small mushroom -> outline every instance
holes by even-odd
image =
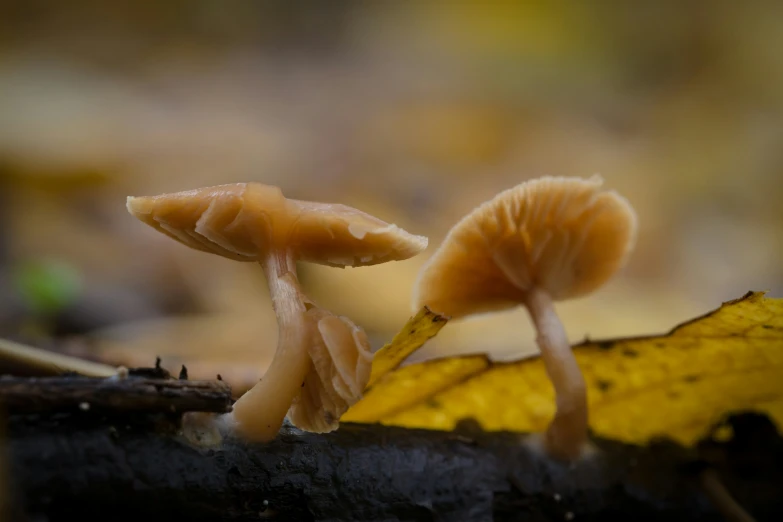
[[[396,226],[345,205],[301,201],[285,198],[279,188],[257,183],[237,183],[151,197],[128,197],[127,207],[131,214],[159,231],[192,248],[240,261],[258,262],[264,270],[278,323],[278,345],[272,362],[261,380],[238,399],[229,415],[237,431],[250,440],[269,441],[275,437],[287,413],[293,425],[308,431],[327,432],[336,429],[339,417],[360,397],[368,379],[372,357],[365,333],[345,317],[339,317],[319,307],[302,292],[297,277],[297,260],[337,267],[366,266],[413,257],[427,246],[427,238],[410,234]]]
[[[602,179],[597,175],[588,179],[548,177],[528,181],[502,192],[467,215],[452,228],[438,249],[422,268],[414,292],[413,306],[417,310],[426,305],[435,311],[458,318],[473,314],[498,311],[521,305],[526,308],[537,331],[537,340],[546,369],[556,393],[556,412],[544,438],[545,447],[551,455],[565,459],[578,458],[586,446],[588,421],[585,384],[553,302],[582,296],[595,290],[602,285],[625,264],[634,245],[637,231],[637,217],[628,201],[613,191],[601,191]]]

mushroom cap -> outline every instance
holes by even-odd
[[[602,285],[625,264],[634,245],[637,231],[637,216],[627,200],[613,191],[601,191],[602,177],[595,175],[590,178],[545,177],[525,182],[506,190],[476,208],[453,227],[435,253],[423,266],[414,289],[413,308],[417,310],[426,305],[435,311],[456,318],[472,314],[503,310],[520,305],[531,288],[543,289],[555,300],[565,300],[590,293]]]
[[[299,394],[294,400],[288,412],[288,419],[296,426],[306,431],[323,433],[332,431],[338,427],[340,417],[354,404],[360,399],[369,380],[373,355],[365,332],[346,317],[338,316],[317,307],[313,307],[305,313],[309,325],[311,338],[309,345],[310,366]]]
[[[215,186],[149,197],[128,197],[127,204],[128,211],[140,220],[172,238],[194,249],[241,261],[258,261],[269,251],[281,248],[293,249],[300,260],[331,266],[367,266],[395,260],[404,260],[416,255],[427,246],[427,237],[413,235],[400,228],[354,208],[344,205],[286,199],[278,187],[251,182]]]

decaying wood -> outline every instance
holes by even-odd
[[[688,451],[666,442],[642,448],[598,439],[598,452],[590,459],[570,467],[550,461],[512,434],[488,434],[462,427],[458,434],[377,426],[343,424],[337,432],[323,435],[304,433],[286,425],[277,440],[267,444],[248,444],[227,438],[217,447],[197,447],[182,435],[178,416],[155,414],[100,414],[81,411],[55,414],[11,415],[6,422],[14,520],[146,521],[285,520],[391,520],[456,521],[523,520],[528,521],[657,520],[720,521],[724,519],[701,486],[700,475],[710,468],[733,497],[759,521],[783,519],[783,502],[779,499],[783,477],[781,438],[764,417],[746,415],[731,419],[735,437],[727,442],[706,442],[699,451]]]
[[[185,412],[189,411],[224,412],[231,410],[231,388],[223,381],[194,381],[141,377],[137,376],[102,378],[74,376],[31,378],[4,376],[0,378],[0,404],[10,414],[72,411],[135,412]]]
[[[721,433],[732,432],[730,440],[705,439],[694,451],[664,441],[641,448],[598,439],[594,456],[570,466],[549,460],[518,434],[486,433],[465,422],[455,433],[345,424],[336,432],[319,436],[285,426],[277,440],[267,444],[249,444],[229,437],[207,447],[188,434],[181,412],[224,412],[230,410],[230,389],[224,382],[187,381],[184,369],[177,380],[159,366],[109,378],[71,376],[40,378],[0,377],[0,397],[8,414],[4,431],[7,452],[0,459],[8,468],[1,471],[8,488],[0,499],[10,501],[12,520],[150,521],[161,520],[452,520],[459,521],[510,520],[550,521],[571,520],[656,520],[722,521],[750,513],[757,521],[782,520],[783,441],[767,417],[747,413],[729,418]],[[211,414],[189,413],[191,421]]]

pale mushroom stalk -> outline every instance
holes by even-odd
[[[556,396],[556,413],[547,430],[545,442],[547,449],[552,455],[567,459],[573,459],[579,456],[587,440],[587,405],[585,381],[571,349],[564,327],[555,310],[553,300],[545,291],[534,288],[527,295],[524,302],[537,331],[537,340],[546,371],[553,385]]]
[[[276,436],[292,401],[300,391],[310,363],[308,352],[308,331],[304,314],[306,309],[296,273],[296,259],[291,251],[277,250],[266,255],[260,263],[264,271],[278,323],[278,343],[272,363],[258,383],[239,398],[233,406],[233,417],[239,432],[258,440],[268,441]]]

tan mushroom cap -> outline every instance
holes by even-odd
[[[591,292],[602,285],[625,264],[635,242],[637,227],[636,214],[626,199],[613,191],[601,191],[602,178],[596,175],[588,179],[556,177],[545,177],[525,182],[503,192],[475,209],[452,228],[438,249],[423,267],[414,290],[413,309],[418,310],[424,305],[455,318],[471,314],[501,310],[517,306],[523,301],[527,291],[534,286],[544,290],[555,300],[574,298]]]
[[[238,261],[259,261],[265,251],[276,248],[289,248],[294,250],[299,260],[339,267],[372,265],[389,261],[408,259],[427,247],[427,238],[410,234],[402,229],[349,206],[286,199],[278,187],[254,183],[235,183],[149,197],[128,197],[127,208],[131,214],[157,230],[196,250],[218,254]]]
[[[338,316],[319,308],[312,308],[305,313],[312,317],[309,348],[310,366],[299,394],[294,400],[288,412],[288,417],[294,425],[307,431],[323,433],[336,429],[340,417],[355,403],[360,399],[369,379],[373,355],[365,332],[346,317]]]

